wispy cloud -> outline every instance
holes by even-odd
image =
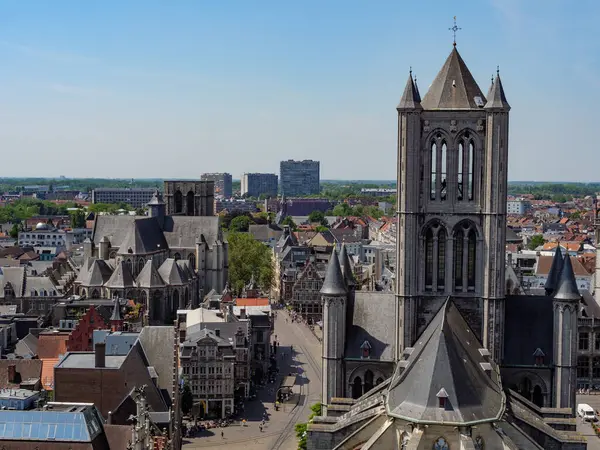
[[[0,46],[9,50],[34,57],[56,62],[69,63],[79,63],[92,64],[100,62],[97,58],[76,54],[57,51],[16,43],[5,41],[0,41]]]
[[[49,86],[52,91],[62,94],[67,95],[86,97],[95,97],[108,95],[110,93],[108,91],[101,89],[80,86],[67,84],[58,83],[54,83]]]

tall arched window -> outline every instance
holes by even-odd
[[[464,190],[463,181],[464,159],[464,147],[463,142],[459,142],[458,148],[457,171],[457,198],[459,201],[463,199],[463,188]]]
[[[440,173],[440,198],[442,201],[446,199],[447,191],[447,146],[445,142],[442,142],[441,150]]]
[[[186,214],[189,216],[194,216],[195,214],[194,201],[195,197],[194,193],[195,192],[189,191],[186,196]]]
[[[372,371],[368,369],[365,373],[364,390],[365,393],[369,392],[374,386],[374,375]]]
[[[183,210],[183,196],[181,191],[180,190],[176,190],[174,197],[175,209],[175,213],[181,213]]]
[[[475,226],[472,222],[467,221],[463,221],[454,228],[454,258],[453,262],[454,270],[454,285],[455,291],[459,292],[474,291],[476,285],[477,261],[476,257],[477,249],[477,234]]]
[[[362,396],[363,391],[362,388],[362,382],[361,378],[357,376],[354,380],[352,384],[352,397],[353,399],[357,399]]]
[[[430,164],[430,199],[435,201],[436,197],[437,184],[436,186],[437,178],[437,147],[435,142],[432,142],[431,146],[430,159],[431,159]]]
[[[425,235],[425,286],[426,290],[432,290],[433,280],[434,260],[433,262],[434,250],[434,241],[433,228],[429,227]]]
[[[437,286],[438,290],[444,290],[445,284],[445,279],[446,266],[445,264],[446,252],[447,234],[444,228],[440,228],[438,232],[437,239],[437,280]]]
[[[473,141],[470,141],[468,147],[468,199],[473,201],[474,197],[474,145]]]

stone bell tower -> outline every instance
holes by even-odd
[[[505,245],[509,106],[498,73],[493,81],[486,99],[459,53],[455,44],[424,98],[421,98],[411,71],[398,107],[398,155],[397,178],[398,191],[397,262],[397,351],[396,358],[400,359],[403,349],[412,345],[447,298],[451,296],[470,326],[497,360],[501,357],[504,320],[505,271]]]

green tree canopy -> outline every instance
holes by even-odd
[[[257,280],[260,287],[265,291],[269,292],[273,282],[274,275],[272,263],[272,253],[269,247],[256,240],[250,235],[246,233],[232,232],[228,235],[229,249],[229,280],[232,288],[238,295],[246,284],[248,284],[252,277]]]
[[[310,223],[317,223],[322,226],[327,227],[329,224],[326,218],[325,219],[325,214],[321,211],[316,210],[314,211],[313,211],[309,214],[308,219]]]
[[[247,216],[237,216],[230,221],[229,230],[233,232],[247,232],[249,229],[249,225],[254,222]]]
[[[528,244],[528,248],[531,250],[534,250],[545,243],[543,236],[544,235],[533,235]]]
[[[297,231],[297,226],[295,222],[293,220],[291,216],[285,216],[281,223],[282,226],[289,226],[291,230],[295,231],[296,229]]]
[[[334,207],[333,212],[334,215],[339,217],[343,217],[347,216],[352,215],[352,207],[346,203],[340,203]]]
[[[72,211],[69,213],[71,221],[71,226],[74,228],[84,228],[86,223],[85,222],[86,213],[81,209],[79,209],[75,211]]]

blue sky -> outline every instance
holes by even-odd
[[[230,171],[237,179],[244,171],[278,172],[280,159],[320,159],[322,178],[365,179],[395,179],[397,118],[395,110],[411,65],[423,96],[452,48],[452,16],[458,18],[458,48],[484,93],[498,64],[511,110],[509,180],[550,180],[599,181],[600,152],[594,143],[600,97],[600,4],[591,0],[574,2],[550,0],[395,1],[239,1],[179,0],[175,2],[140,0],[95,2],[30,0],[0,2],[0,145],[2,152],[0,176],[141,177],[174,177],[197,178],[201,172]]]

